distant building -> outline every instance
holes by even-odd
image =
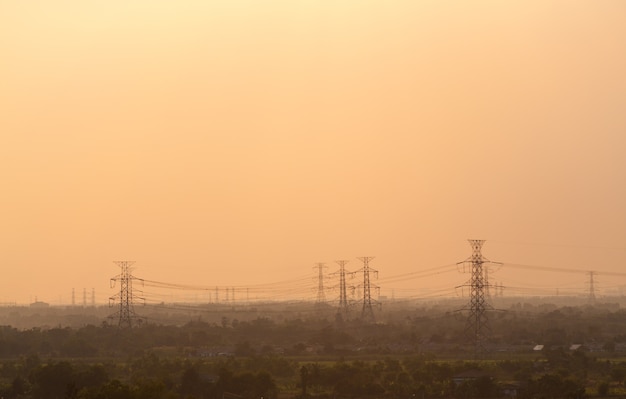
[[[49,308],[50,306],[48,303],[40,301],[36,301],[36,302],[30,304],[30,308]]]

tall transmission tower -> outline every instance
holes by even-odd
[[[596,300],[594,284],[594,277],[595,273],[594,271],[590,271],[588,272],[589,278],[589,296],[588,298],[589,304],[595,304]]]
[[[364,321],[374,322],[375,320],[372,304],[377,301],[372,299],[371,292],[372,284],[370,280],[370,273],[373,273],[377,278],[378,271],[369,267],[369,262],[375,258],[373,257],[359,257],[358,259],[363,262],[363,266],[358,272],[363,272],[363,301],[362,314],[361,316]],[[374,285],[375,290],[379,288],[378,286]]]
[[[323,269],[327,268],[327,266],[323,263],[318,263],[313,267],[318,269],[318,285],[317,300],[315,304],[320,305],[326,302],[324,286],[323,280],[324,281]]]
[[[474,348],[474,353],[475,357],[480,357],[486,350],[485,345],[490,332],[488,320],[487,311],[492,309],[486,298],[487,285],[485,279],[486,264],[493,263],[482,256],[481,250],[485,240],[469,240],[473,252],[471,257],[459,264],[469,265],[471,276],[469,281],[470,295],[470,301],[467,309],[469,312],[466,324],[466,334],[471,338]]]
[[[120,267],[122,273],[110,279],[112,289],[119,280],[120,289],[119,293],[111,297],[110,298],[110,306],[112,306],[113,301],[119,300],[119,310],[110,316],[109,317],[118,319],[118,326],[121,328],[129,328],[136,324],[140,320],[139,316],[135,313],[134,306],[134,301],[136,297],[134,296],[132,284],[133,280],[139,280],[143,282],[143,280],[138,279],[131,274],[131,266],[136,262],[130,261],[115,261],[114,263]],[[143,298],[137,297],[137,299],[145,299]]]

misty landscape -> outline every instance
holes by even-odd
[[[626,0],[445,1],[441,0],[0,0],[0,347],[0,399],[625,399],[626,393]]]
[[[0,310],[1,395],[6,398],[239,398],[358,397],[425,398],[544,398],[618,397],[625,394],[626,364],[626,315],[623,297],[607,298],[590,305],[587,298],[573,297],[518,298],[492,298],[495,310],[486,312],[483,348],[477,352],[475,337],[468,330],[467,313],[457,311],[466,304],[460,299],[423,302],[385,300],[374,312],[376,322],[363,321],[359,307],[349,310],[344,320],[336,306],[311,302],[283,302],[247,304],[227,304],[138,306],[132,328],[120,328],[118,319],[111,319],[111,307],[7,307]]]
[[[262,300],[250,297],[250,288],[214,288],[159,282],[135,278],[131,261],[115,261],[122,272],[110,280],[120,290],[110,298],[109,306],[88,305],[86,289],[80,305],[73,294],[71,306],[52,306],[40,300],[27,306],[10,305],[0,308],[0,395],[7,398],[363,398],[548,398],[619,397],[626,394],[626,295],[596,295],[595,278],[602,273],[588,272],[588,292],[573,296],[504,296],[505,286],[488,282],[490,268],[505,266],[488,260],[482,254],[483,240],[469,240],[473,255],[454,267],[470,270],[470,278],[464,286],[469,295],[436,298],[380,297],[377,271],[369,266],[374,257],[362,257],[363,267],[355,272],[346,271],[347,260],[337,262],[339,284],[330,286],[323,262],[307,280],[317,283],[316,300]],[[170,302],[150,303],[145,297],[154,297],[157,288],[177,291],[211,293],[212,302]],[[269,289],[273,295],[286,297],[300,280],[252,286],[253,296]],[[413,279],[422,272],[391,278]],[[355,274],[363,279],[359,285],[352,282]],[[577,271],[549,269],[569,274]],[[438,267],[438,274],[450,267]]]

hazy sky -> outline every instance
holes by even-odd
[[[185,0],[181,1],[38,1],[0,0],[0,254],[4,272],[0,281],[0,301],[69,303],[71,290],[95,289],[100,302],[113,293],[108,280],[120,271],[112,260],[137,260],[135,274],[146,279],[212,286],[244,285],[288,280],[313,274],[316,262],[328,262],[328,272],[336,270],[335,259],[351,259],[347,269],[359,269],[358,256],[377,256],[371,264],[383,278],[454,263],[472,255],[467,238],[485,238],[484,256],[507,263],[626,273],[626,2],[620,1],[298,1]],[[493,277],[505,285],[584,286],[587,276],[514,270],[506,265]],[[411,289],[453,288],[469,277],[454,273],[404,282]],[[626,283],[626,277],[597,276],[599,289]],[[403,282],[381,286],[385,294]]]

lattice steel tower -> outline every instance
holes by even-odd
[[[487,285],[485,279],[485,272],[484,265],[491,262],[482,256],[481,249],[486,240],[468,240],[473,250],[472,256],[460,264],[469,265],[471,275],[469,283],[470,293],[470,301],[467,309],[469,312],[466,324],[466,332],[473,342],[475,358],[481,356],[486,350],[485,344],[490,333],[487,312],[491,307],[485,299],[486,295]]]
[[[346,276],[347,272],[346,271],[345,266],[348,262],[348,260],[340,260],[336,261],[340,268],[338,272],[340,279],[339,285],[340,291],[339,302],[338,313],[345,317],[348,313],[349,308],[347,296]]]
[[[135,278],[131,273],[131,266],[136,262],[130,261],[114,261],[121,269],[121,273],[111,279],[111,287],[112,289],[119,280],[120,288],[119,293],[111,297],[110,298],[110,306],[113,306],[113,301],[116,301],[119,297],[119,310],[110,316],[109,317],[118,319],[118,324],[120,328],[130,328],[142,319],[135,313],[134,306],[134,301],[135,297],[133,293],[133,289],[132,284],[133,280],[143,280]],[[138,297],[136,299],[144,299]]]
[[[591,305],[595,304],[596,300],[595,290],[594,285],[594,277],[595,273],[594,271],[590,271],[588,272],[589,278],[589,294],[588,301]]]
[[[324,286],[324,278],[323,271],[327,266],[323,263],[318,263],[313,267],[318,269],[319,270],[318,275],[318,288],[317,299],[316,304],[318,305],[322,304],[326,302]]]
[[[358,270],[363,272],[363,295],[362,320],[367,321],[374,322],[375,320],[372,304],[377,301],[371,299],[371,291],[372,285],[370,279],[370,273],[374,273],[377,277],[378,271],[373,269],[369,267],[369,262],[375,258],[373,257],[359,257],[358,259],[363,262],[363,266],[361,270]],[[377,289],[380,287],[374,285],[374,288]]]

